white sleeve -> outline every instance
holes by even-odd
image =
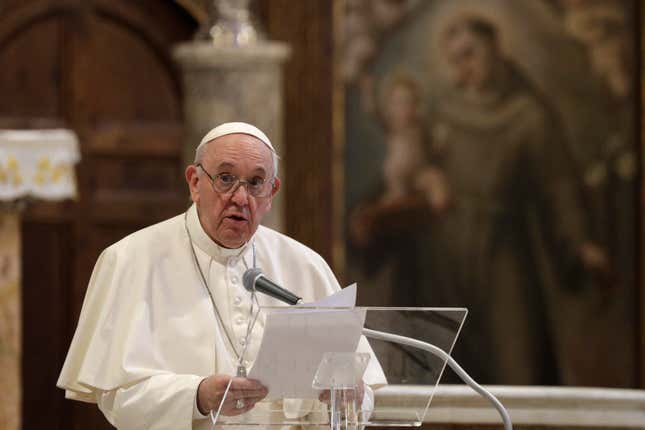
[[[192,375],[161,374],[152,376],[132,385],[118,388],[114,390],[98,392],[96,398],[99,408],[111,424],[121,430],[191,430],[195,405],[197,388],[203,377]]]
[[[209,414],[205,415],[201,413],[198,407],[197,402],[197,393],[198,387],[195,392],[194,400],[193,405],[193,420],[198,420],[205,419],[209,417]],[[199,383],[198,386],[199,388]]]
[[[387,384],[386,376],[376,356],[367,339],[364,335],[361,335],[357,349],[357,352],[366,352],[370,354],[370,359],[368,363],[367,368],[363,376],[363,381],[374,389]]]

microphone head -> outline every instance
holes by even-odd
[[[262,275],[262,272],[260,268],[248,268],[243,275],[243,285],[245,289],[251,292],[255,291],[255,282],[258,277]]]

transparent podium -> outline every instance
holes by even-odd
[[[467,313],[465,308],[319,308],[295,306],[291,307],[261,307],[254,315],[247,332],[255,334],[248,339],[261,339],[260,345],[246,347],[231,368],[238,369],[238,375],[260,380],[269,390],[267,397],[242,414],[231,413],[231,404],[244,409],[243,393],[229,388],[219,408],[211,412],[211,419],[217,426],[265,426],[284,425],[325,426],[335,429],[354,429],[363,426],[394,426],[416,427],[422,425],[436,387],[447,364],[446,357],[452,350]],[[388,392],[388,387],[403,388],[399,392],[414,391],[415,395],[385,396],[378,393]],[[416,344],[427,344],[442,351],[429,352]],[[253,357],[248,351],[256,352]]]

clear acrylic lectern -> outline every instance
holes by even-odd
[[[237,368],[239,363],[247,363],[249,377],[256,376],[269,390],[269,396],[247,412],[237,415],[227,415],[225,404],[233,404],[234,399],[225,397],[219,410],[212,411],[211,418],[217,425],[265,426],[270,425],[322,425],[337,429],[353,429],[362,426],[421,426],[428,410],[435,389],[446,366],[446,361],[431,353],[402,344],[364,337],[365,333],[383,332],[411,338],[431,344],[450,354],[468,311],[463,308],[318,308],[300,306],[296,307],[261,307],[250,330],[256,334],[249,339],[262,339],[253,358],[245,350],[237,363],[231,363],[231,369]],[[398,395],[392,396],[393,387]]]

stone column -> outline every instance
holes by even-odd
[[[20,420],[21,416],[21,324],[20,267],[20,243],[20,225],[18,212],[8,210],[0,205],[0,383],[2,387],[0,391],[0,428],[10,430],[17,430],[21,428]]]
[[[183,156],[185,163],[193,162],[195,148],[203,136],[213,127],[223,122],[234,121],[243,121],[255,125],[265,132],[271,140],[278,154],[284,154],[283,135],[283,102],[282,65],[289,55],[289,47],[283,43],[262,41],[252,45],[239,47],[217,46],[208,41],[197,41],[178,45],[174,50],[174,57],[180,65],[183,77],[184,93],[185,141]],[[273,203],[273,207],[262,224],[283,232],[284,218],[284,203],[279,192]],[[283,158],[280,163],[279,176],[284,177],[285,164]]]

